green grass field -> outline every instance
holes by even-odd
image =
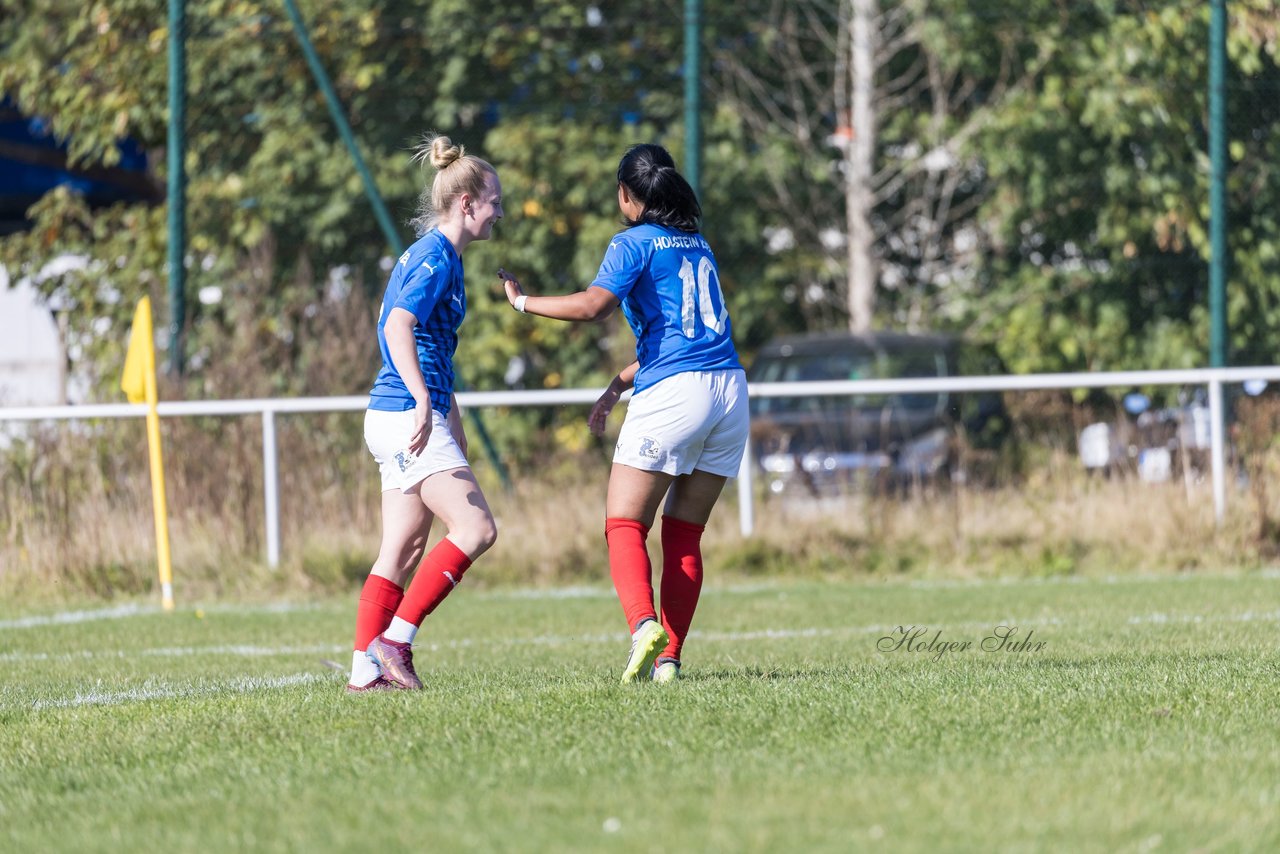
[[[146,604],[59,614],[0,612],[0,849],[7,851],[860,851],[865,850],[1280,851],[1280,574],[1253,575],[968,583],[772,583],[708,588],[686,655],[686,680],[671,686],[614,684],[627,648],[617,604],[605,588],[551,592],[460,590],[423,629],[417,655],[426,691],[349,697],[321,659],[346,661],[355,597],[297,605],[187,606],[167,615]],[[1001,624],[1039,648],[985,652],[980,643]],[[910,650],[895,646],[899,626],[927,629]],[[940,642],[973,645],[938,652]]]

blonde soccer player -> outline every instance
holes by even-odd
[[[610,241],[597,275],[584,291],[562,296],[529,296],[517,279],[500,269],[508,300],[517,311],[563,321],[599,321],[621,306],[637,340],[637,359],[616,376],[589,414],[589,428],[598,435],[623,391],[634,390],[618,440],[607,490],[605,528],[611,576],[633,638],[622,682],[650,679],[667,683],[680,676],[682,649],[699,600],[703,574],[700,540],[726,479],[737,473],[749,431],[746,379],[733,343],[731,325],[712,249],[698,231],[702,211],[695,194],[663,146],[642,143],[626,151],[617,170],[617,202],[627,227]],[[665,497],[662,531],[661,621],[655,609],[651,567],[644,543]]]
[[[395,263],[386,289],[376,330],[383,363],[373,386],[365,421],[365,441],[381,471],[382,538],[379,552],[359,598],[349,692],[423,687],[413,663],[412,644],[423,621],[461,580],[473,561],[494,544],[497,530],[488,504],[468,465],[461,421],[453,394],[453,358],[467,305],[461,255],[472,242],[488,239],[503,213],[501,184],[493,166],[440,135],[425,139],[413,156],[438,170],[419,198],[419,215],[413,222],[420,238]],[[437,516],[447,525],[447,535],[422,558],[432,523]],[[405,582],[415,566],[419,567],[406,590]]]

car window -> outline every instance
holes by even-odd
[[[882,376],[887,379],[924,378],[935,378],[948,376],[945,352],[937,349],[913,348],[884,354],[880,361]],[[932,410],[940,405],[940,395],[936,393],[899,394],[899,404],[907,409],[916,410]]]
[[[875,364],[870,353],[840,353],[804,354],[762,357],[754,366],[752,380],[758,382],[797,382],[863,379],[875,375]],[[754,410],[759,413],[775,413],[851,407],[859,403],[848,398],[764,398],[756,400]]]
[[[869,356],[859,354],[833,353],[829,354],[808,354],[764,357],[757,366],[756,379],[763,382],[787,382],[860,379],[873,372],[873,362]]]
[[[913,342],[904,345],[894,342],[881,345],[879,352],[854,351],[811,353],[772,353],[758,357],[751,372],[751,382],[789,382],[868,379],[933,378],[950,376],[946,347]],[[754,414],[775,414],[809,412],[836,415],[854,410],[878,410],[888,406],[896,410],[922,414],[942,409],[947,403],[947,395],[935,393],[896,395],[865,395],[800,398],[756,398],[751,402]]]

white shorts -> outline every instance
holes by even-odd
[[[432,430],[426,447],[415,457],[407,448],[413,428],[414,410],[396,411],[366,410],[364,433],[366,444],[380,468],[383,492],[396,488],[406,493],[414,492],[425,478],[441,471],[470,466],[451,432],[446,416],[432,409]]]
[[[745,374],[740,368],[723,370],[684,372],[669,377],[631,397],[612,462],[639,469],[681,475],[697,470],[728,477],[737,476],[749,431],[748,395]]]

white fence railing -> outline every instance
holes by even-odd
[[[751,397],[804,397],[867,394],[922,394],[944,392],[1011,391],[1093,388],[1123,388],[1157,386],[1206,386],[1209,392],[1212,484],[1216,518],[1221,524],[1226,506],[1223,386],[1253,380],[1280,381],[1280,366],[1263,367],[1021,375],[883,380],[865,380],[751,384]],[[262,416],[264,491],[267,561],[272,566],[279,565],[280,539],[275,415],[280,414],[355,411],[366,409],[368,398],[363,395],[334,397],[161,402],[157,407],[161,417],[256,415]],[[602,392],[596,388],[528,391],[458,392],[457,400],[462,407],[499,407],[592,405]],[[102,404],[52,407],[0,408],[0,421],[82,420],[145,417],[146,407],[140,404]],[[748,448],[737,479],[741,531],[745,536],[754,532],[753,465]]]

